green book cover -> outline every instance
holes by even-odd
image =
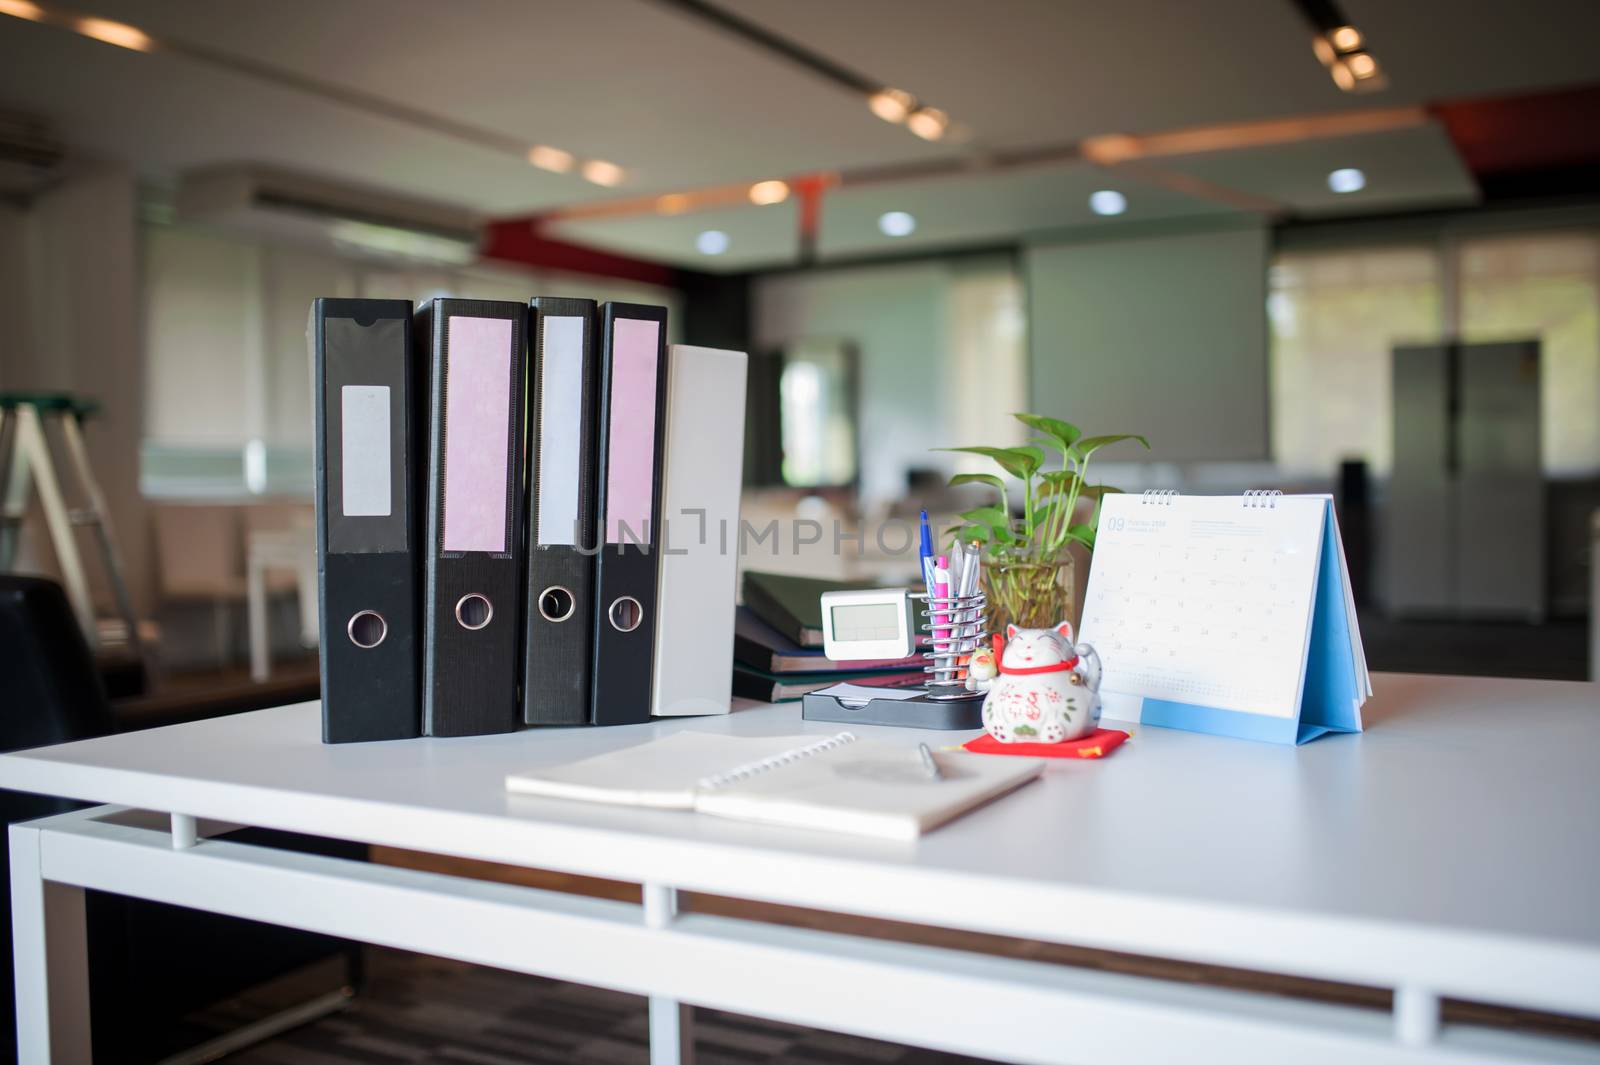
[[[742,597],[745,604],[770,626],[803,647],[821,647],[823,643],[820,598],[824,592],[839,590],[855,590],[879,587],[875,582],[868,580],[836,580],[751,571],[746,571],[743,577]]]

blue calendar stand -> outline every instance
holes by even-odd
[[[1269,716],[1150,698],[1143,699],[1140,723],[1283,744],[1301,744],[1333,732],[1362,732],[1360,708],[1368,693],[1356,665],[1355,619],[1349,616],[1345,594],[1345,573],[1332,502],[1327,500],[1314,593],[1313,617],[1297,717]]]

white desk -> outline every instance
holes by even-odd
[[[496,737],[322,746],[315,703],[0,756],[0,786],[175,814],[170,829],[128,826],[93,810],[12,828],[12,877],[22,1061],[86,1061],[82,888],[101,889],[651,996],[655,1058],[670,1062],[689,1031],[676,1000],[1020,1063],[1207,1060],[1238,1062],[1596,1060],[1595,1046],[1438,1024],[1437,995],[1600,1017],[1600,688],[1585,684],[1378,675],[1365,736],[1334,736],[1297,749],[1148,728],[1108,760],[1053,766],[1044,780],[907,846],[677,814],[508,796],[501,786],[506,771],[567,760],[682,729],[749,734],[832,731],[800,721],[794,705],[622,728],[550,730]],[[674,915],[676,889],[1393,988],[1395,1014],[695,914]],[[646,884],[643,906],[195,839],[196,816]],[[911,743],[931,734],[862,728]]]

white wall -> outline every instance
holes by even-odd
[[[128,170],[106,167],[77,175],[32,201],[25,210],[0,210],[0,319],[10,319],[0,330],[0,384],[7,388],[69,391],[99,401],[102,409],[85,428],[89,457],[121,543],[129,587],[137,608],[148,604],[149,578],[147,525],[138,483],[138,459],[143,419],[143,369],[140,351],[135,181]]]
[[[1176,462],[1268,458],[1267,336],[1265,306],[1269,239],[1265,227],[1032,246],[1025,253],[1029,314],[1031,409],[1079,424],[1088,435],[1128,432],[1147,434],[1154,450],[1137,456]],[[1117,458],[1136,457],[1120,447]]]

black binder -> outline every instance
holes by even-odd
[[[600,373],[596,345],[596,304],[592,300],[540,297],[530,300],[529,517],[527,525],[527,567],[523,688],[523,722],[530,724],[572,725],[590,722],[591,665],[594,630],[597,454],[596,428]]]
[[[418,458],[410,300],[315,299],[308,327],[314,387],[315,493],[324,743],[413,738],[419,734],[418,635]]]
[[[601,309],[602,372],[599,427],[598,530],[601,547],[596,559],[592,718],[595,724],[639,723],[649,720],[656,621],[656,601],[662,501],[662,464],[667,376],[665,308],[608,302]]]
[[[524,493],[524,410],[526,305],[519,303],[441,298],[430,301],[417,312],[417,337],[430,359],[428,482],[425,551],[422,701],[424,732],[439,737],[509,732],[517,727],[521,601],[521,549],[519,523]]]

